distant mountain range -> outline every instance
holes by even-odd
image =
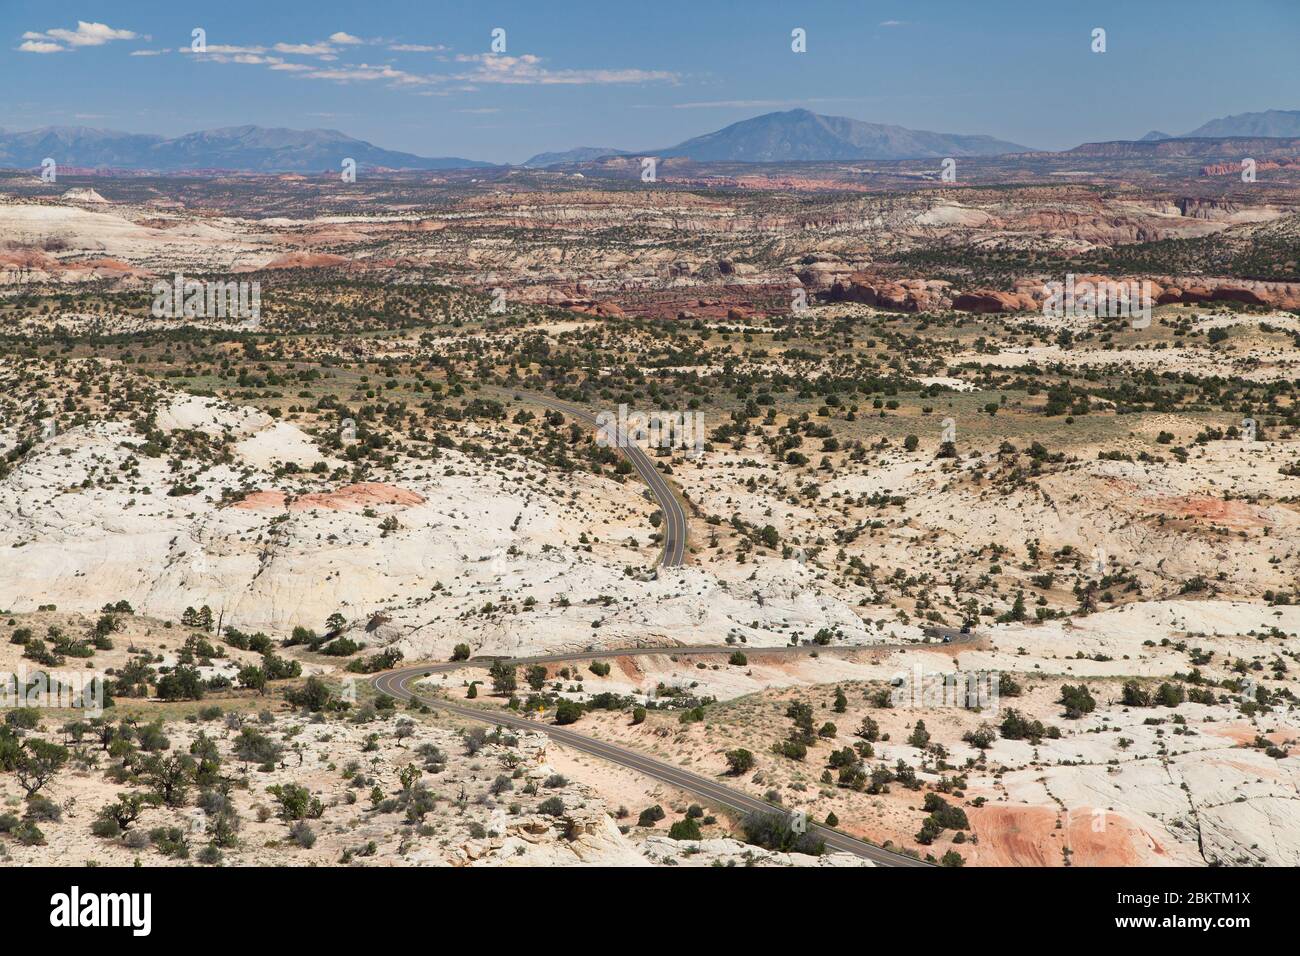
[[[945,157],[989,156],[1033,151],[1028,147],[982,135],[966,135],[912,130],[899,126],[869,123],[845,117],[825,116],[803,108],[760,115],[666,148],[642,150],[637,155],[686,158],[702,162],[774,163],[785,162],[850,160],[888,160]],[[524,165],[537,167],[589,161],[611,155],[627,155],[628,151],[585,147],[561,153],[545,153],[532,157]]]
[[[174,138],[77,127],[51,127],[25,132],[0,132],[0,167],[35,168],[48,156],[61,166],[108,167],[176,172],[191,169],[215,169],[272,172],[316,172],[339,169],[344,158],[354,159],[359,166],[425,170],[489,166],[493,164],[453,157],[429,158],[384,149],[332,129],[295,130],[247,125],[197,132]]]
[[[522,165],[531,168],[542,168],[553,166],[588,162],[608,156],[629,155],[629,151],[612,148],[590,147],[578,147],[567,151],[557,152],[545,152],[537,154],[525,161]]]
[[[1289,138],[1300,137],[1300,110],[1266,110],[1268,111],[1237,114],[1212,120],[1190,132],[1175,136],[1153,130],[1142,137],[1142,141],[1154,141],[1171,139],[1240,137]]]
[[[0,167],[35,169],[49,156],[62,166],[182,172],[188,170],[229,170],[312,173],[339,170],[343,158],[355,159],[359,167],[417,170],[490,167],[494,164],[457,157],[426,157],[385,149],[330,129],[295,130],[247,125],[197,132],[173,138],[80,127],[50,127],[24,132],[0,131]],[[748,163],[915,159],[987,156],[1033,152],[1031,148],[988,136],[928,132],[793,109],[759,115],[665,148],[632,151],[608,147],[579,147],[571,150],[536,154],[522,165],[535,168],[583,164],[611,156],[632,155],[686,158],[701,162]],[[1153,130],[1136,143],[1149,144],[1137,151],[1144,155],[1156,144],[1193,139],[1202,141],[1234,137],[1300,139],[1300,111],[1271,110],[1218,118],[1180,137]],[[1086,144],[1071,151],[1097,152],[1098,145],[1114,151],[1117,144]],[[1210,146],[1195,147],[1210,154]]]

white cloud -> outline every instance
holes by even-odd
[[[105,24],[96,22],[78,21],[76,29],[54,28],[41,32],[28,31],[23,34],[24,43],[18,49],[28,52],[41,53],[59,52],[66,49],[90,46],[99,46],[111,41],[138,39],[139,35],[129,30],[112,28]]]
[[[64,41],[74,46],[98,46],[114,40],[122,40],[137,39],[137,34],[128,30],[111,28],[104,24],[79,21],[76,31],[57,29],[47,31],[51,37]]]
[[[664,71],[650,71],[634,69],[605,69],[583,70],[577,69],[551,70],[541,66],[541,58],[528,53],[517,57],[491,54],[457,55],[456,61],[474,63],[478,67],[474,72],[458,75],[456,79],[468,82],[511,84],[562,85],[615,84],[670,81],[675,82],[678,78],[676,74]]]
[[[736,100],[714,101],[688,102],[673,104],[672,109],[717,108],[760,108],[785,106],[803,101],[774,99],[770,100],[754,99],[756,100]]]
[[[489,63],[501,67],[508,67],[518,64],[532,65],[541,62],[540,57],[530,54],[525,54],[515,57],[491,53],[476,53],[474,54],[456,54],[455,61],[460,62]]]
[[[348,45],[361,44],[365,42],[360,38],[342,31],[333,33],[329,38],[330,42],[341,45]]]
[[[132,51],[128,56],[137,57],[146,57],[162,55],[168,52],[167,50],[156,50],[143,49]]]
[[[334,53],[332,46],[325,43],[303,44],[275,43],[274,51],[287,54],[316,56]]]
[[[285,62],[282,58],[257,52],[258,48],[227,47],[209,46],[205,52],[198,52],[192,51],[188,48],[181,48],[180,52],[192,53],[200,61],[224,64],[263,65],[273,67],[279,66]]]
[[[209,45],[204,53],[194,53],[199,58],[210,62],[264,65],[273,70],[292,73],[305,78],[342,83],[386,81],[394,88],[416,88],[443,87],[447,84],[462,84],[455,90],[474,89],[473,84],[558,85],[617,84],[656,82],[677,82],[678,75],[670,72],[633,69],[547,69],[540,57],[530,54],[511,56],[489,54],[457,55],[454,61],[465,65],[466,73],[416,73],[386,65],[357,64],[319,65],[314,66],[286,62],[282,57],[267,55],[266,47]],[[315,57],[327,64],[337,61],[336,48],[325,42],[295,44],[281,42],[270,48],[279,54]],[[420,44],[389,44],[387,49],[405,52],[432,52],[446,50],[446,47]],[[344,43],[334,34],[330,42]],[[346,34],[349,44],[358,39]],[[191,53],[191,49],[182,47],[178,52]],[[376,40],[363,42],[383,43],[387,41]]]
[[[194,53],[200,56],[211,56],[223,54],[262,54],[267,52],[267,48],[262,46],[251,46],[208,44],[203,52],[199,53],[190,47],[184,47],[178,48],[178,52],[187,53]]]
[[[17,48],[21,51],[32,53],[45,54],[59,52],[66,52],[65,48],[58,44],[44,41],[32,40],[26,40]]]
[[[435,82],[436,78],[420,76],[386,66],[372,66],[365,63],[354,66],[346,66],[335,68],[319,68],[305,74],[308,78],[329,80],[339,82],[390,80],[399,84],[415,85],[430,82]]]

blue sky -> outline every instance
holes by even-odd
[[[496,161],[521,161],[535,152],[584,145],[639,149],[665,146],[759,113],[801,106],[826,113],[943,132],[982,133],[1042,148],[1064,148],[1095,139],[1136,138],[1154,127],[1177,135],[1225,113],[1300,108],[1300,4],[1297,0],[1076,2],[1072,0],[923,2],[638,0],[495,2],[348,0],[232,0],[203,4],[140,0],[85,2],[0,0],[0,128],[25,129],[47,125],[82,125],[168,135],[237,124],[336,128],[387,148]],[[807,30],[807,53],[791,52],[791,29]],[[191,31],[205,29],[208,53],[191,53]],[[1106,29],[1106,53],[1089,50],[1094,27]],[[492,29],[505,29],[505,54],[490,52]]]

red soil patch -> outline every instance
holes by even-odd
[[[60,269],[60,263],[55,259],[39,250],[26,247],[15,247],[5,251],[0,251],[0,265],[32,269],[37,269],[50,272]]]
[[[628,657],[621,657],[616,659],[619,669],[623,674],[626,677],[635,684],[639,685],[644,676],[644,672],[641,667],[637,662],[636,658]]]
[[[364,482],[343,487],[335,491],[307,494],[292,500],[288,505],[290,511],[300,511],[316,509],[352,511],[378,505],[397,505],[408,507],[424,503],[425,498],[415,492],[379,482]],[[256,510],[280,509],[286,507],[286,495],[281,491],[259,491],[250,493],[234,507]]]
[[[235,507],[250,510],[273,510],[283,508],[285,503],[285,494],[278,491],[257,491],[249,494],[233,506]]]
[[[127,263],[120,260],[109,258],[87,259],[81,262],[73,263],[73,267],[90,269],[99,272],[107,272],[134,275],[140,275],[144,274]]]
[[[1259,733],[1258,728],[1246,723],[1216,726],[1212,725],[1205,726],[1203,732],[1213,734],[1243,745],[1252,744]],[[1262,735],[1274,745],[1282,746],[1300,737],[1300,731],[1287,727],[1277,730]]]
[[[286,269],[346,266],[352,261],[342,256],[322,253],[290,253],[273,259],[261,268],[268,269]]]
[[[1064,849],[1069,847],[1071,864],[1075,866],[1150,866],[1166,855],[1164,847],[1134,822],[1115,812],[1098,818],[1090,807],[1076,808],[1064,815],[1049,807],[1029,806],[986,806],[966,810],[973,829],[980,839],[977,847],[966,844],[954,848],[980,866],[1064,866]],[[1063,821],[1062,828],[1057,828],[1058,818]]]
[[[1206,495],[1156,496],[1141,499],[1143,503],[1161,510],[1168,515],[1206,521],[1214,524],[1239,528],[1261,527],[1269,523],[1265,509],[1240,500],[1228,500]],[[1107,477],[1101,480],[1112,492],[1125,498],[1132,498],[1142,493],[1139,485],[1131,480]]]
[[[1263,526],[1268,523],[1262,509],[1241,501],[1228,501],[1210,496],[1193,495],[1163,497],[1156,499],[1156,503],[1169,514],[1204,520],[1215,524],[1240,528]]]

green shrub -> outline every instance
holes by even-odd
[[[657,804],[643,810],[639,815],[637,825],[641,827],[652,827],[659,821],[663,819],[666,815],[663,808]]]
[[[699,840],[703,838],[698,821],[689,817],[672,824],[669,831],[669,838],[676,840]]]

